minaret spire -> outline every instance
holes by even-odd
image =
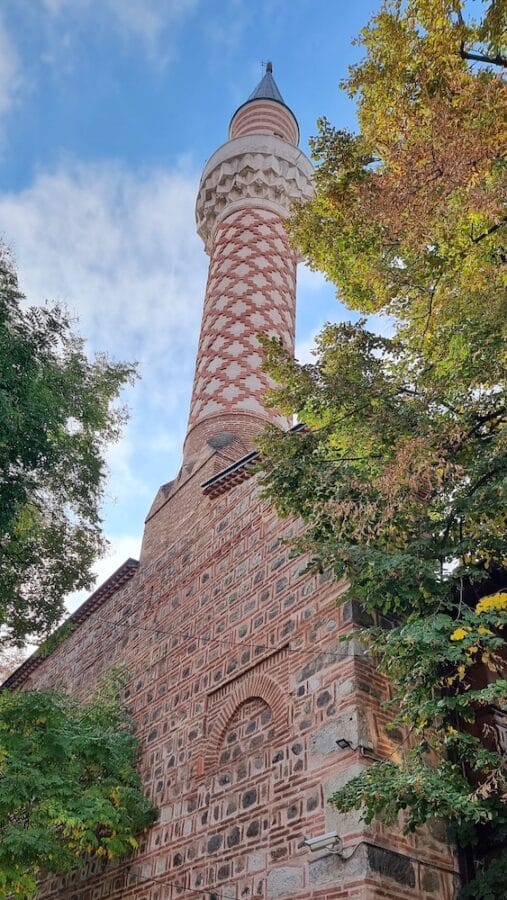
[[[228,136],[232,139],[246,133],[265,133],[277,136],[290,143],[297,145],[299,141],[299,127],[295,115],[286,104],[273,76],[273,64],[268,60],[265,72],[261,80],[245,102],[236,111],[231,120]],[[253,123],[254,130],[250,130]],[[247,125],[248,132],[244,130]]]
[[[266,64],[265,74],[255,89],[250,95],[247,102],[257,99],[269,99],[274,100],[285,105],[283,98],[273,77],[273,68],[272,64],[269,60]]]

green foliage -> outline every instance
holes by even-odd
[[[52,654],[75,630],[77,626],[73,621],[66,621],[47,637],[39,646],[37,650],[38,656],[45,658]]]
[[[324,118],[312,152],[317,165],[315,200],[297,210],[291,229],[309,264],[325,272],[338,286],[341,298],[354,310],[396,315],[405,344],[432,364],[434,378],[452,376],[481,387],[484,374],[489,384],[501,358],[501,338],[505,323],[505,295],[501,263],[505,263],[503,190],[505,171],[503,124],[506,104],[505,84],[490,68],[473,72],[459,54],[462,39],[471,44],[483,28],[481,24],[463,26],[456,14],[461,5],[453,0],[387,1],[361,35],[366,58],[354,68],[344,87],[357,102],[361,133],[355,135],[333,129]],[[498,41],[507,16],[505,4],[495,6],[497,23],[490,42]]]
[[[42,636],[51,631],[62,615],[63,596],[72,590],[91,586],[91,566],[103,548],[99,510],[105,483],[104,450],[108,443],[118,438],[126,413],[113,405],[122,386],[134,376],[133,366],[109,362],[103,355],[90,362],[86,357],[81,339],[72,333],[67,315],[59,306],[26,307],[12,266],[0,246],[0,641],[20,645],[29,637]]]
[[[461,893],[460,900],[496,900],[505,896],[505,886],[507,883],[507,853],[500,858],[494,859],[485,871],[481,871],[478,876],[471,881]]]
[[[82,705],[67,696],[53,692],[1,693],[0,698],[0,898],[15,896],[27,898],[35,896],[37,878],[49,873],[63,874],[85,864],[90,857],[114,859],[131,852],[137,847],[136,837],[154,821],[155,813],[150,801],[142,794],[140,781],[135,769],[138,747],[130,721],[118,701],[119,680],[114,676],[89,704]]]
[[[271,402],[309,425],[307,432],[284,435],[270,428],[261,441],[263,489],[281,515],[299,515],[306,527],[293,550],[310,555],[310,565],[348,579],[354,596],[377,620],[396,624],[364,630],[361,635],[393,683],[392,716],[408,735],[397,759],[378,763],[331,798],[340,810],[363,806],[368,821],[377,815],[391,821],[404,809],[408,828],[422,824],[429,816],[443,815],[454,825],[463,844],[479,826],[500,834],[504,823],[500,800],[507,790],[505,763],[490,727],[495,710],[505,704],[507,682],[501,678],[507,599],[505,520],[507,473],[505,370],[505,287],[503,115],[507,89],[491,66],[470,67],[470,55],[497,58],[506,5],[490,3],[482,22],[467,21],[457,0],[387,0],[360,36],[366,57],[353,69],[344,87],[358,101],[359,135],[337,131],[324,119],[312,148],[317,165],[315,199],[297,208],[289,229],[310,265],[321,270],[336,284],[340,298],[355,312],[389,316],[389,337],[371,333],[364,322],[326,326],[317,339],[314,364],[299,365],[275,342],[265,342],[267,367],[281,387],[271,393]]]
[[[329,799],[340,810],[347,810],[356,805],[359,796],[366,804],[365,822],[370,823],[374,817],[380,815],[383,821],[389,824],[396,822],[400,810],[407,810],[407,831],[412,831],[432,817],[443,816],[454,821],[458,828],[491,820],[496,813],[497,822],[507,823],[507,816],[498,800],[494,806],[478,794],[471,799],[468,782],[463,776],[460,766],[444,760],[432,765],[421,759],[421,751],[410,751],[401,766],[390,762],[373,763],[365,772],[349,781],[345,787]]]

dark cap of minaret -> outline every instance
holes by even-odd
[[[255,89],[248,98],[247,102],[260,99],[269,99],[286,105],[273,77],[273,69],[272,62],[267,62],[265,73],[263,77]]]

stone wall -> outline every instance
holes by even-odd
[[[254,477],[214,500],[204,497],[181,524],[178,539],[157,556],[146,559],[126,585],[96,609],[82,626],[32,673],[26,686],[59,686],[85,698],[111,666],[126,662],[132,675],[124,695],[136,721],[143,752],[140,767],[144,786],[160,810],[159,820],[142,841],[138,855],[116,866],[95,861],[84,875],[48,882],[41,898],[159,900],[175,897],[229,899],[292,897],[298,900],[342,898],[452,898],[455,890],[454,861],[440,828],[407,837],[380,826],[366,828],[357,814],[339,815],[328,806],[325,798],[373,758],[393,753],[396,746],[386,733],[381,701],[387,696],[387,686],[352,633],[344,644],[337,637],[353,630],[359,612],[343,586],[316,574],[302,574],[302,562],[291,558],[285,542],[295,526],[280,522],[259,495]],[[336,829],[343,842],[343,856],[324,850],[314,854],[301,845],[304,838]],[[335,741],[341,737],[351,742],[347,750],[339,750]]]

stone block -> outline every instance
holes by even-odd
[[[421,886],[423,890],[429,893],[435,893],[440,890],[440,877],[436,871],[428,868],[424,868],[421,880]]]
[[[287,896],[291,896],[303,887],[303,871],[301,867],[291,866],[281,866],[273,869],[268,873],[267,882],[267,895],[269,899]]]
[[[373,749],[373,745],[370,726],[367,716],[362,709],[355,707],[340,715],[334,720],[336,740],[342,739],[349,742],[354,750],[360,747],[367,749]]]
[[[367,859],[372,872],[376,873],[381,876],[385,876],[409,888],[415,888],[416,880],[414,867],[411,861],[406,856],[396,852],[368,844],[366,845],[367,853]]]
[[[448,837],[448,827],[444,819],[435,817],[429,819],[426,824],[426,826],[432,838],[436,841],[443,843],[445,843]]]
[[[266,862],[265,852],[259,851],[255,851],[257,852],[250,853],[248,857],[248,868],[250,872],[254,872],[261,871],[265,868]]]
[[[369,829],[361,819],[361,810],[352,810],[346,813],[340,813],[327,802],[330,796],[340,789],[350,780],[363,772],[366,764],[354,760],[346,769],[338,772],[324,781],[322,786],[324,799],[325,831],[336,831],[342,838],[350,833],[360,831],[367,834]]]
[[[337,744],[336,746],[337,733],[336,722],[332,721],[324,725],[316,732],[312,736],[310,743],[310,754],[309,765],[312,766],[312,754],[327,755],[331,753],[337,755]],[[320,766],[321,761],[315,759],[315,763]]]

